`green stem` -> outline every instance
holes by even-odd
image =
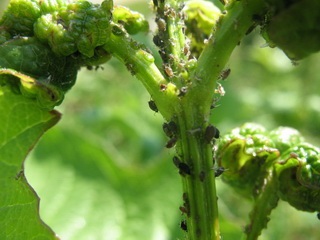
[[[248,0],[233,3],[228,12],[218,24],[217,29],[198,60],[198,64],[191,78],[192,84],[189,91],[181,100],[181,110],[177,117],[180,136],[177,148],[178,154],[183,162],[187,164],[191,169],[191,175],[182,176],[183,187],[184,193],[187,198],[189,214],[187,217],[188,236],[190,240],[216,240],[220,239],[217,201],[214,172],[211,170],[213,166],[212,150],[212,146],[205,141],[204,134],[210,115],[210,107],[214,92],[216,81],[228,60],[233,50],[244,36],[247,31],[253,24],[253,14],[260,14],[264,7],[263,1],[259,0]]]
[[[197,116],[199,114],[192,109],[187,107],[178,115],[177,120],[179,128],[179,141],[176,149],[181,161],[190,167],[191,175],[182,175],[182,179],[184,195],[184,203],[187,203],[188,213],[186,215],[186,219],[188,230],[188,240],[216,240],[220,239],[217,202],[215,180],[213,168],[212,145],[207,142],[204,137],[206,123]]]
[[[106,44],[102,47],[107,51],[124,63],[128,70],[140,80],[152,97],[156,104],[159,111],[165,119],[170,120],[174,112],[174,107],[177,100],[176,87],[172,84],[168,83],[159,70],[155,64],[153,56],[148,52],[146,50],[142,49],[140,45],[129,38],[126,34],[122,34],[116,35],[112,33]]]
[[[183,31],[184,26],[183,15],[181,11],[183,6],[183,0],[167,0],[162,2],[158,0],[158,4],[155,8],[156,14],[156,19],[157,23],[162,22],[166,22],[161,24],[163,26],[158,28],[158,31],[155,37],[160,41],[157,44],[159,48],[163,62],[163,69],[166,74],[170,80],[174,82],[177,86],[181,87],[183,85],[179,76],[181,72],[185,71],[184,66],[188,58],[184,52],[186,37]]]
[[[271,212],[277,205],[279,198],[277,193],[278,187],[278,183],[276,178],[270,170],[267,177],[264,180],[265,184],[262,188],[260,193],[255,199],[253,210],[250,214],[250,223],[246,227],[245,234],[246,232],[246,240],[257,240],[260,235],[263,229],[267,227],[267,224],[269,220],[269,216]]]
[[[168,39],[166,39],[169,46],[169,53],[173,55],[174,61],[172,61],[172,66],[173,70],[179,70],[178,66],[180,62],[185,61],[187,60],[183,50],[185,46],[185,38],[186,38],[183,32],[184,23],[182,19],[181,11],[180,6],[181,6],[183,1],[179,0],[180,1],[174,0],[169,0],[171,1],[167,1],[166,6],[172,9],[170,14],[170,10],[166,15],[166,18]]]
[[[195,70],[191,79],[193,80],[193,84],[189,91],[189,93],[187,97],[193,99],[190,101],[197,104],[200,102],[205,104],[200,104],[209,111],[212,98],[213,98],[216,81],[227,63],[233,50],[240,42],[248,30],[253,24],[253,16],[263,14],[265,8],[265,4],[263,0],[244,0],[240,1],[235,1],[227,8],[226,13],[219,21],[213,35],[210,39],[207,46],[203,51],[198,60],[197,68]]]

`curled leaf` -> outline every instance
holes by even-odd
[[[283,153],[290,148],[295,146],[300,143],[304,141],[304,139],[300,133],[300,132],[295,129],[288,127],[279,127],[269,132],[269,136],[273,141],[275,143],[275,147],[282,153]]]
[[[212,2],[200,0],[193,0],[185,2],[186,6],[182,9],[186,16],[185,21],[186,27],[186,32],[187,36],[191,39],[191,52],[196,55],[196,56],[200,54],[205,45],[205,41],[210,38],[210,34],[214,33],[215,28],[219,18],[222,14],[219,8],[215,6]]]
[[[123,6],[115,6],[113,10],[113,21],[122,25],[126,30],[129,34],[136,34],[140,32],[147,32],[149,29],[149,25],[147,21],[144,16],[138,12],[130,10],[130,9]]]
[[[4,13],[0,21],[1,31],[8,31],[11,35],[20,36],[33,36],[33,25],[37,18],[39,18],[41,14],[40,7],[38,1],[32,0],[34,1],[28,0],[11,0],[8,7]]]
[[[20,89],[21,93],[26,96],[37,99],[41,107],[48,108],[52,108],[56,105],[60,104],[63,98],[65,92],[73,86],[75,82],[79,66],[72,57],[58,57],[51,51],[49,47],[41,43],[32,37],[30,38],[25,37],[21,38],[17,38],[6,42],[0,45],[0,67],[2,76],[1,79],[2,84],[8,84]]]
[[[309,211],[309,212],[320,211],[320,149],[313,146],[312,144],[302,143],[290,149],[281,158],[282,160],[275,164],[274,168],[279,182],[279,195],[281,199],[287,202],[298,210]]]
[[[53,52],[61,56],[67,56],[78,51],[82,54],[88,57],[92,57],[94,54],[95,47],[101,46],[105,43],[111,32],[110,20],[111,20],[112,1],[108,0],[103,1],[100,5],[81,0],[71,3],[56,10],[56,11],[45,14],[38,18],[34,25],[34,30],[36,37],[40,39],[41,41],[49,44]]]
[[[36,99],[38,103],[41,108],[50,109],[51,109],[55,106],[60,104],[62,101],[64,96],[63,92],[56,87],[50,84],[48,84],[38,81],[35,79],[31,77],[11,69],[1,69],[0,67],[0,74],[7,74],[15,77],[19,79],[20,81],[20,90],[23,95],[29,98],[33,98]]]
[[[240,193],[247,197],[255,196],[259,186],[263,185],[263,180],[271,164],[279,157],[280,153],[274,146],[275,146],[272,140],[268,137],[264,128],[260,125],[251,123],[247,123],[241,127],[233,129],[230,134],[225,135],[219,142],[216,157],[219,167],[222,167],[227,170],[223,173],[222,178],[225,182],[236,188]]]
[[[277,46],[283,50],[290,59],[295,60],[303,59],[313,53],[320,51],[320,28],[319,24],[320,18],[320,2],[317,0],[284,1],[275,1],[279,3],[274,3],[274,0],[269,0],[276,10],[275,14],[264,27],[264,35],[270,46]]]
[[[65,1],[67,0],[36,0],[38,3],[40,7],[42,15],[43,14],[50,13],[56,11],[60,8],[67,5],[70,1],[71,0]],[[33,0],[32,0],[30,1],[35,1]]]

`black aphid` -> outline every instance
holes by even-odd
[[[185,206],[180,206],[179,208],[181,212],[187,214],[189,217],[189,209]]]
[[[181,162],[179,158],[175,156],[173,157],[173,161],[175,165],[179,170],[179,174],[181,174],[183,176],[187,175],[191,175],[191,170],[189,166],[188,165],[188,164]]]
[[[221,105],[216,103],[220,102],[219,101],[221,97],[217,97],[213,98],[213,100],[211,104],[210,109],[213,109]]]
[[[153,38],[153,41],[155,45],[161,48],[165,47],[164,46],[164,42],[160,37],[159,35],[155,35]]]
[[[151,99],[148,103],[150,109],[154,111],[154,112],[158,112],[158,109],[154,101],[152,100]]]
[[[174,147],[177,141],[177,138],[175,137],[171,137],[173,138],[170,138],[168,142],[166,144],[166,148],[170,148]]]
[[[169,121],[171,122],[165,123],[163,125],[163,130],[167,137],[172,138],[174,136],[176,136],[177,132],[177,126],[175,122],[173,121]]]
[[[215,173],[215,177],[218,177],[223,174],[226,170],[224,167],[219,167],[214,169]]]
[[[167,85],[165,84],[160,84],[160,89],[161,91],[165,91],[167,89]]]
[[[213,138],[217,138],[216,139],[220,137],[220,132],[217,128],[212,125],[209,125],[205,130],[204,137],[206,142],[209,143],[211,142]]]
[[[181,221],[180,225],[181,229],[187,232],[187,225],[186,220],[182,220],[184,221]]]
[[[179,165],[179,173],[184,176],[187,175],[191,175],[191,171],[189,166],[185,163],[181,162]]]
[[[221,80],[226,80],[224,79],[228,78],[229,74],[230,76],[231,70],[232,69],[228,68],[224,70],[223,70],[220,75]]]

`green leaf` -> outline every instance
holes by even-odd
[[[279,194],[280,198],[299,210],[312,212],[316,211],[320,211],[320,175],[319,171],[320,165],[320,149],[308,143],[301,143],[291,148],[281,156],[282,160],[275,164],[275,171],[279,181]]]
[[[0,184],[1,188],[0,195],[0,239],[13,240],[18,239],[33,240],[37,239],[41,240],[52,239],[56,239],[55,235],[52,230],[41,221],[38,211],[39,199],[34,191],[29,185],[24,175],[23,160],[42,134],[56,123],[60,117],[59,113],[55,111],[47,112],[42,110],[31,100],[25,98],[21,95],[14,94],[10,89],[1,86],[0,91],[0,110],[1,114],[0,123]]]
[[[283,50],[288,57],[293,60],[299,60],[319,51],[320,49],[319,41],[320,39],[319,35],[320,29],[318,24],[320,17],[319,10],[320,4],[318,0],[302,0],[296,1],[289,6],[284,7],[281,11],[272,18],[265,28],[269,39],[276,45]]]
[[[39,17],[34,24],[34,32],[36,37],[41,41],[49,44],[53,52],[61,56],[68,56],[78,51],[89,58],[94,56],[94,51],[96,47],[104,45],[111,32],[111,27],[110,23],[111,17],[112,1],[108,0],[103,1],[101,5],[82,0],[72,2],[66,6],[57,9],[53,12]]]
[[[115,6],[113,10],[113,21],[117,23],[122,24],[126,30],[129,34],[136,34],[140,32],[148,32],[149,30],[149,26],[148,22],[142,14],[138,12],[130,10],[129,8],[122,6]]]
[[[227,169],[223,174],[222,179],[227,183],[236,188],[243,195],[250,198],[257,188],[257,186],[261,186],[264,182],[264,179],[268,173],[267,168],[279,157],[280,153],[275,147],[275,145],[272,140],[268,136],[268,134],[264,127],[258,124],[252,123],[245,123],[241,127],[233,129],[230,133],[222,137],[219,142],[216,156],[218,165]]]

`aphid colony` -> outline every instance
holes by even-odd
[[[173,53],[172,49],[179,49],[179,47],[175,45],[174,36],[168,31],[168,27],[167,25],[171,22],[176,22],[177,29],[175,31],[177,32],[185,30],[184,18],[184,13],[182,10],[184,6],[183,4],[176,8],[172,7],[161,0],[154,0],[153,5],[156,15],[155,21],[157,25],[158,29],[153,38],[154,44],[159,48],[158,52],[163,62],[163,72],[169,79],[178,76],[183,72],[185,72],[185,63],[188,59],[190,54],[189,47],[189,43],[186,43],[184,47],[182,45],[180,53]]]

